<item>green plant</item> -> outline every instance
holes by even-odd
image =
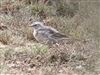
[[[32,48],[33,52],[37,54],[42,54],[47,52],[48,50],[48,46],[41,44],[37,44],[39,43],[35,44],[34,44]]]

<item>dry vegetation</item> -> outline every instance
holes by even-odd
[[[99,28],[100,28],[99,24],[100,17],[99,19],[100,13],[100,1],[96,0],[45,0],[0,0],[0,75],[100,75],[100,54],[99,47],[100,41],[99,43],[100,37],[99,38],[100,34]],[[34,21],[38,21],[36,20],[41,20],[46,22],[46,24],[53,27],[57,29],[68,36],[72,39],[71,43],[61,45],[57,46],[55,45],[51,48],[50,48],[46,45],[41,44],[37,42],[34,38],[32,34],[33,30],[29,27],[28,26]]]

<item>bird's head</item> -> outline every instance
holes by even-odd
[[[43,22],[39,22],[38,21],[34,22],[29,26],[32,27],[35,29],[40,29],[44,27],[44,23]]]

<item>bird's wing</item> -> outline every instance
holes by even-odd
[[[48,37],[56,39],[63,38],[68,38],[66,35],[62,34],[57,31],[56,31],[53,29],[42,29],[40,30],[44,32],[44,35],[48,36]]]
[[[69,38],[65,35],[60,33],[54,33],[54,35],[53,33],[51,37],[56,39],[63,38]]]
[[[50,36],[56,32],[50,29],[39,29],[40,32],[45,35]]]
[[[51,37],[52,35],[52,34],[56,33],[52,30],[48,29],[39,29],[37,34],[39,37],[38,38],[42,38],[41,41],[43,41],[44,43],[44,41],[49,44],[52,43],[54,43],[52,44],[56,43],[56,39]],[[40,39],[38,39],[38,40],[39,40]]]

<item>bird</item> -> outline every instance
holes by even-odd
[[[33,34],[34,38],[39,42],[43,44],[47,44],[50,45],[59,43],[59,41],[63,40],[61,39],[69,38],[67,36],[59,32],[59,31],[52,27],[45,25],[45,23],[44,22],[36,21],[32,23],[29,27],[32,27],[34,31]]]

